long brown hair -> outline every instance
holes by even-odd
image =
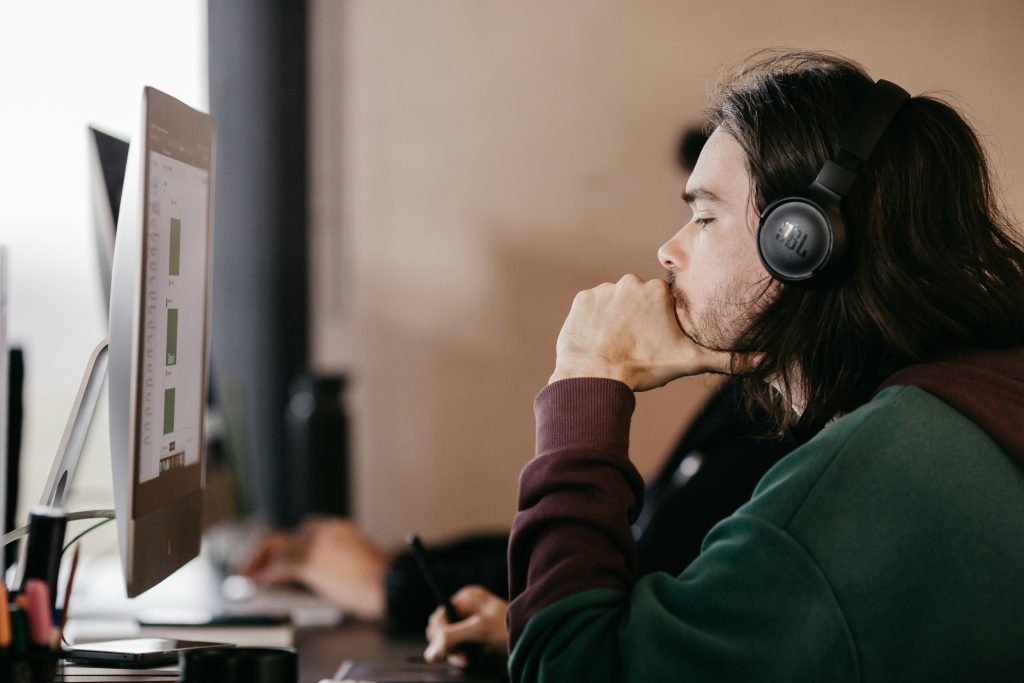
[[[782,431],[814,433],[837,415],[867,402],[880,383],[897,369],[960,348],[1004,348],[1024,344],[1024,248],[1015,227],[996,199],[985,155],[974,130],[954,108],[933,96],[916,96],[902,105],[841,206],[848,231],[848,249],[842,275],[828,287],[809,288],[764,281],[763,297],[737,341],[734,370],[744,377],[749,399],[771,410]],[[840,130],[873,82],[859,64],[828,53],[775,51],[758,53],[717,89],[708,118],[710,129],[720,127],[733,136],[746,152],[754,202],[759,212],[775,198],[806,189],[826,160],[836,155]],[[799,416],[790,407],[796,396],[806,405]]]

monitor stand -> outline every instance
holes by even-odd
[[[67,497],[68,485],[75,473],[102,388],[107,376],[108,358],[108,343],[105,339],[96,346],[89,358],[83,378],[39,503],[41,505],[63,508]]]
[[[107,373],[108,361],[108,343],[105,338],[96,347],[90,356],[72,409],[40,500],[39,505],[64,509],[70,483],[76,471],[84,444]],[[68,520],[114,517],[114,510],[91,510],[67,515]],[[28,525],[17,528],[0,539],[1,547],[27,534]],[[24,577],[26,553],[22,552],[19,562],[17,573],[12,585],[20,586]]]

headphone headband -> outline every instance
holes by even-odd
[[[910,98],[910,94],[900,86],[886,80],[879,80],[873,86],[841,134],[839,142],[840,149],[857,158],[859,163],[867,160],[894,116],[903,103]]]
[[[896,113],[905,101],[911,98],[909,93],[898,85],[886,80],[879,80],[871,88],[841,133],[839,141],[839,151],[834,159],[826,162],[812,186],[826,191],[839,201],[845,196],[855,179],[859,165],[868,159]]]

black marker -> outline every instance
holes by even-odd
[[[41,579],[48,589],[51,610],[55,608],[58,576],[67,520],[66,514],[63,509],[46,506],[36,506],[31,509],[27,543],[25,554],[23,579],[20,587],[22,591],[29,579]]]

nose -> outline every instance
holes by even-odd
[[[686,256],[684,245],[684,228],[677,233],[659,248],[658,255],[659,261],[664,269],[671,271],[675,271],[679,269],[683,266]]]

